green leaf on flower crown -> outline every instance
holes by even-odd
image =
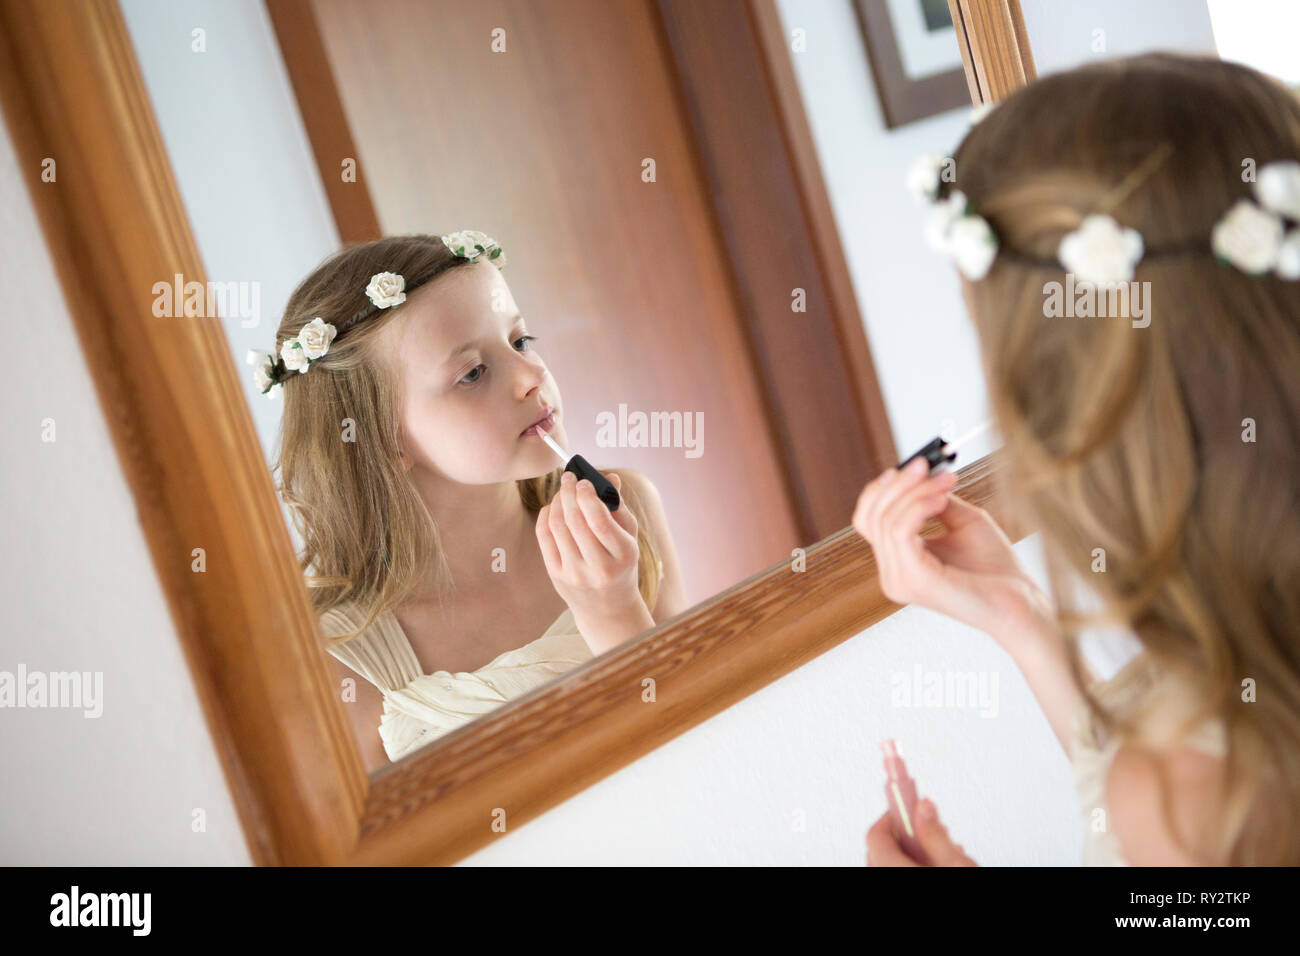
[[[495,247],[489,255],[489,259],[494,259],[498,258],[501,253],[501,247]]]

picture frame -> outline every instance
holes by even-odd
[[[855,6],[886,128],[891,129],[965,105],[970,99],[953,18],[944,0],[854,0]],[[936,41],[952,37],[950,65],[932,72],[914,73],[917,68],[932,70],[946,61],[935,53]],[[934,8],[947,13],[948,28],[930,28],[939,35],[927,34],[927,23],[934,24]],[[915,56],[908,56],[913,51],[921,51]]]

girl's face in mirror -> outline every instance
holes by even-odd
[[[455,268],[413,292],[400,308],[407,311],[380,333],[380,346],[400,369],[402,380],[400,400],[404,460],[408,465],[463,484],[484,484],[534,477],[560,465],[559,458],[536,433],[523,434],[551,405],[555,424],[548,433],[561,447],[568,447],[561,420],[561,400],[558,386],[540,357],[500,269],[484,262]]]

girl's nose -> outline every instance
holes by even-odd
[[[540,387],[544,381],[547,371],[544,365],[538,360],[530,360],[525,353],[516,353],[520,355],[519,370],[517,379],[521,393],[526,397]]]

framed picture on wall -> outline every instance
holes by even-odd
[[[971,96],[962,65],[961,54],[947,0],[854,0],[857,10],[886,126],[891,128],[962,106],[969,106]]]

